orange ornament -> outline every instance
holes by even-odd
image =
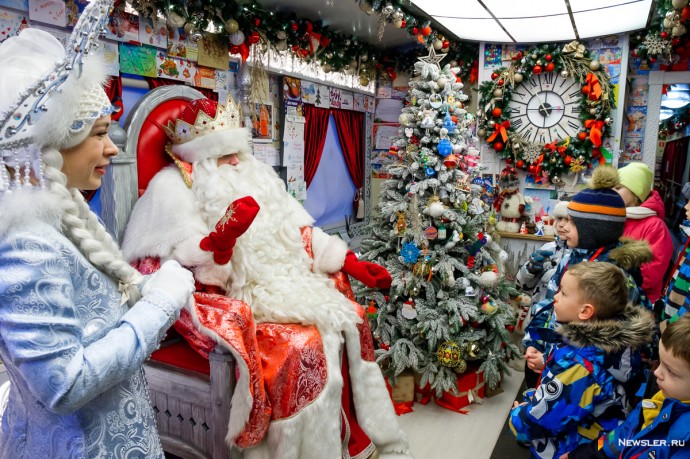
[[[572,159],[572,157],[568,155],[564,158],[564,162],[568,167],[571,163]]]
[[[497,107],[492,110],[492,116],[496,118],[500,117],[502,113],[502,110],[499,108]]]
[[[587,138],[587,134],[583,131],[580,131],[577,136],[578,138],[578,140],[583,141]]]
[[[589,94],[590,90],[589,86],[583,86],[581,90],[582,94],[587,95]]]
[[[423,27],[420,31],[421,35],[425,36],[429,36],[431,34],[432,30],[430,26],[425,26],[427,27]]]
[[[545,71],[547,72],[551,72],[555,69],[555,65],[553,62],[549,62],[545,67]]]

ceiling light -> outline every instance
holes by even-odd
[[[676,109],[684,107],[690,104],[690,100],[673,99],[669,99],[667,100],[662,100],[661,104],[661,108],[662,107],[673,109]]]

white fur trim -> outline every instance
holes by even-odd
[[[407,437],[400,427],[395,410],[378,363],[366,361],[361,358],[361,348],[358,329],[344,329],[348,359],[353,400],[359,424],[375,445],[379,453],[379,458],[404,458],[411,459]]]
[[[9,232],[23,226],[32,226],[38,223],[45,223],[61,231],[61,226],[63,206],[59,197],[47,191],[34,188],[21,188],[9,193],[0,193],[0,239],[4,238]]]
[[[147,257],[158,257],[163,261],[175,258],[181,265],[192,268],[199,282],[225,288],[230,270],[229,265],[218,265],[213,260],[211,252],[202,251],[199,247],[199,243],[209,232],[208,226],[204,221],[198,208],[194,194],[187,188],[178,169],[174,166],[169,166],[158,173],[150,183],[148,189],[135,205],[125,232],[122,247],[125,259],[130,262]]]
[[[328,274],[340,271],[343,266],[348,249],[346,242],[336,236],[329,235],[319,228],[315,226],[312,231],[313,271]]]
[[[190,163],[194,163],[205,159],[216,158],[234,153],[242,153],[251,155],[252,151],[251,142],[251,135],[249,130],[245,128],[235,128],[211,133],[182,144],[172,145],[172,151],[184,161]]]

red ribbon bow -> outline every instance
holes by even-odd
[[[590,129],[590,133],[589,137],[595,148],[598,148],[602,143],[602,129],[604,125],[604,121],[591,119],[589,120],[585,120],[584,124],[586,128]]]
[[[589,100],[597,100],[601,97],[602,89],[599,81],[595,74],[589,72],[586,77],[586,83],[585,85],[588,89],[587,93],[589,94]]]
[[[506,129],[510,127],[510,120],[506,120],[501,123],[496,123],[494,127],[495,129],[494,133],[487,139],[487,142],[493,142],[500,133],[502,139],[504,143],[508,141],[508,137]]]

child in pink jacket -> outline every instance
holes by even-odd
[[[638,240],[645,240],[650,244],[653,254],[653,260],[642,265],[641,272],[643,277],[642,290],[653,304],[660,298],[665,274],[669,265],[673,252],[673,244],[670,233],[664,221],[665,214],[664,205],[658,193],[651,189],[653,180],[653,173],[646,164],[639,162],[633,162],[618,170],[619,174],[620,184],[616,189],[625,202],[627,218],[624,230],[624,236]]]

